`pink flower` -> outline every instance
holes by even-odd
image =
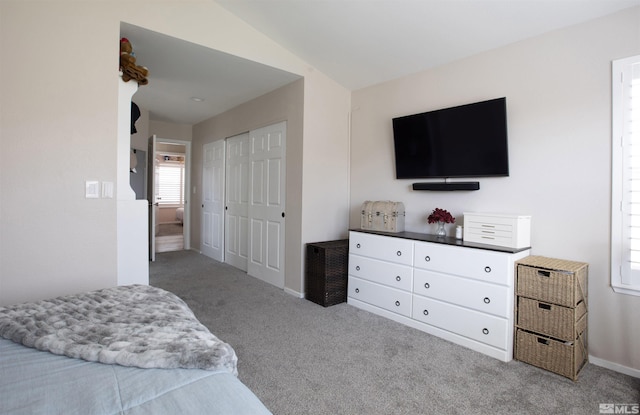
[[[455,219],[448,211],[439,208],[435,208],[432,213],[428,217],[428,223],[430,224],[438,222],[451,223],[455,223]]]

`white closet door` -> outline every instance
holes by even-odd
[[[249,235],[250,245],[248,271],[250,275],[270,283],[280,288],[284,288],[284,267],[285,217],[285,160],[286,138],[286,123],[282,122],[250,132],[250,194],[249,217],[250,224]]]
[[[226,187],[225,222],[225,262],[244,271],[247,271],[249,244],[249,158],[249,132],[227,139],[226,148]]]
[[[219,261],[224,261],[223,231],[224,204],[225,140],[221,140],[203,145],[203,188],[201,249],[203,254]]]

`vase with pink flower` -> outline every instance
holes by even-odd
[[[455,223],[455,218],[451,214],[451,213],[446,210],[438,208],[435,208],[432,212],[428,217],[428,223],[430,224],[437,223],[436,236],[441,237],[445,237],[446,233],[445,224],[450,223]]]

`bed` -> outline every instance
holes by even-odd
[[[182,300],[170,293],[155,287],[135,285],[113,288],[37,302],[0,308],[0,414],[155,414],[270,414],[269,410],[237,377],[237,357],[231,346],[219,339],[200,323]]]
[[[184,221],[184,207],[181,207],[176,209],[176,219],[182,224]]]

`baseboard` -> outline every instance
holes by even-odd
[[[619,364],[602,359],[594,357],[590,355],[589,358],[589,362],[595,365],[599,366],[630,376],[637,378],[640,378],[640,370],[621,365]]]
[[[284,290],[284,292],[288,294],[301,299],[305,297],[304,294],[285,287]]]

